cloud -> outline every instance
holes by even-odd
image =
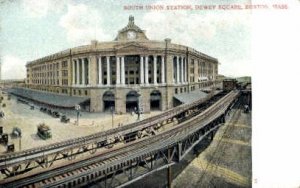
[[[62,16],[59,22],[60,26],[65,29],[68,41],[73,43],[74,44],[81,44],[79,45],[91,43],[90,42],[90,40],[96,39],[101,41],[106,40],[110,38],[104,31],[101,26],[102,22],[101,16],[98,11],[83,4],[79,4],[77,5],[68,5],[68,8],[67,13]]]
[[[166,11],[157,11],[153,10],[148,12],[144,15],[141,23],[147,23],[143,26],[147,31],[149,38],[158,39],[170,37],[176,42],[180,42],[184,41],[190,45],[194,45],[201,41],[213,40],[219,32],[220,33],[229,31],[233,28],[239,27],[244,28],[250,28],[251,21],[250,16],[250,12],[246,11],[236,12],[238,11],[220,11],[216,10],[209,12],[200,12],[188,10]],[[152,5],[162,5],[160,4],[169,5],[195,5],[195,1],[190,1],[186,0],[180,1],[169,0],[165,1],[158,1]]]
[[[227,76],[235,77],[242,76],[249,76],[253,75],[253,65],[251,59],[240,60],[240,59],[234,61],[230,61],[226,59],[220,63],[218,73]]]
[[[221,63],[220,69],[220,73],[236,75],[249,74],[252,72],[247,70],[251,65],[249,53],[248,53],[251,49],[250,41],[251,27],[251,12],[246,10],[242,11],[223,11],[219,10],[205,11],[188,10],[162,11],[153,10],[153,11],[146,12],[142,18],[142,28],[147,31],[147,35],[150,39],[159,40],[166,38],[171,38],[173,43],[187,45],[207,54],[218,58]],[[192,5],[199,4],[199,2],[190,0],[160,0],[152,4],[155,5],[179,5]]]
[[[62,11],[69,1],[70,0],[23,0],[22,3],[24,10],[26,13],[28,15],[33,18],[41,18],[46,16],[50,13],[58,13]]]
[[[26,61],[23,60],[18,57],[11,55],[6,55],[2,57],[1,68],[1,79],[24,79],[26,76],[26,71],[25,67]]]

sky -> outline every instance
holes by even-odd
[[[138,26],[146,31],[148,38],[155,40],[163,40],[171,37],[172,42],[189,46],[219,59],[219,73],[228,76],[236,76],[251,75],[253,92],[253,146],[253,187],[265,188],[272,187],[299,187],[300,183],[299,172],[300,167],[299,136],[300,129],[299,124],[299,80],[300,70],[299,66],[300,32],[300,0],[205,0],[161,0],[157,1],[151,0],[71,0],[0,0],[0,56],[2,64],[2,78],[6,79],[19,78],[25,78],[25,66],[26,62],[70,48],[90,43],[90,40],[109,41],[114,40],[118,30],[124,27],[128,22],[129,15],[133,15]],[[269,9],[246,11],[221,10],[205,11],[171,11],[123,10],[124,5],[194,4],[238,4],[249,3],[250,1],[254,4],[288,4],[288,9]]]
[[[158,40],[163,40],[166,38],[171,38],[173,43],[183,44],[194,48],[199,51],[214,57],[218,58],[220,65],[219,72],[228,76],[236,76],[251,75],[251,55],[250,51],[251,39],[251,21],[250,12],[245,10],[241,11],[228,11],[214,10],[210,11],[192,10],[178,10],[172,11],[164,10],[160,11],[154,10],[124,10],[124,6],[137,5],[196,5],[211,4],[212,1],[190,0],[145,0],[141,1],[133,0],[104,0],[100,1],[82,0],[17,0],[5,1],[0,1],[0,51],[2,66],[2,79],[16,79],[25,78],[26,73],[25,66],[26,62],[70,48],[90,43],[91,40],[96,39],[99,41],[111,41],[116,37],[118,30],[127,25],[129,15],[134,15],[136,25],[145,30],[149,39]],[[247,3],[247,0],[241,1],[229,1],[232,3]],[[224,0],[216,1],[212,4],[224,4]]]

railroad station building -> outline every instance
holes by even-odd
[[[27,63],[27,79],[22,92],[18,91],[21,95],[27,92],[36,93],[39,95],[50,96],[48,103],[51,104],[51,99],[55,100],[55,105],[63,107],[72,107],[77,103],[81,105],[82,109],[93,112],[100,112],[114,108],[116,113],[125,113],[139,106],[144,112],[148,112],[152,110],[165,110],[173,107],[177,96],[183,94],[187,95],[191,92],[206,87],[214,86],[218,72],[218,60],[187,46],[172,43],[171,39],[165,39],[161,41],[150,40],[146,35],[146,32],[138,27],[134,22],[134,17],[130,16],[128,24],[123,29],[119,30],[117,35],[113,41],[107,42],[100,42],[93,40],[89,45],[81,46],[65,50]],[[68,106],[63,106],[66,98],[68,102]],[[72,104],[72,98],[76,99]]]

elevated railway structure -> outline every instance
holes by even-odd
[[[226,115],[233,105],[237,100],[239,95],[239,91],[233,91],[226,93],[222,92],[214,96],[210,96],[205,100],[200,100],[188,105],[182,105],[167,111],[157,116],[135,123],[100,133],[47,146],[0,156],[0,169],[5,178],[1,180],[0,186],[11,187],[70,187],[86,185],[94,181],[99,181],[103,187],[120,187],[125,186],[145,176],[161,169],[168,168],[171,175],[171,166],[177,162],[180,162],[187,153],[206,136],[212,137],[225,120]],[[53,165],[58,161],[63,161],[65,160],[69,161],[65,164]],[[80,158],[80,155],[91,153],[88,157]],[[41,169],[36,173],[28,173],[34,169]],[[160,129],[171,124],[168,129]]]

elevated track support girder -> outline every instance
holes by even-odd
[[[219,100],[213,105],[199,112],[194,111],[190,113],[191,116],[169,130],[147,137],[129,142],[122,147],[112,149],[102,154],[98,154],[84,160],[79,161],[71,165],[61,167],[32,176],[21,179],[8,180],[1,183],[7,187],[25,187],[31,185],[35,185],[39,187],[70,187],[87,185],[93,182],[97,181],[101,187],[123,187],[148,175],[157,171],[168,168],[179,162],[199,143],[206,137],[212,139],[215,133],[221,125],[225,122],[226,116],[236,100],[238,96],[238,92],[231,92]],[[17,165],[29,164],[27,169],[42,166],[46,168],[52,165],[56,159],[74,160],[71,158],[81,153],[94,150],[107,145],[100,137],[98,140],[91,143],[84,142],[71,148],[45,156],[37,161],[33,160],[22,161],[13,165],[8,165],[8,168],[2,168],[1,172],[6,173],[9,171],[11,177],[13,173],[19,172],[22,168],[24,173],[27,165],[21,168]],[[138,131],[131,131],[131,133],[126,133],[124,139],[133,137]],[[186,114],[176,118],[179,122],[181,118],[185,118]],[[12,167],[18,170],[11,171],[7,170]],[[119,135],[114,133],[113,138]],[[165,120],[171,119],[167,117]]]

